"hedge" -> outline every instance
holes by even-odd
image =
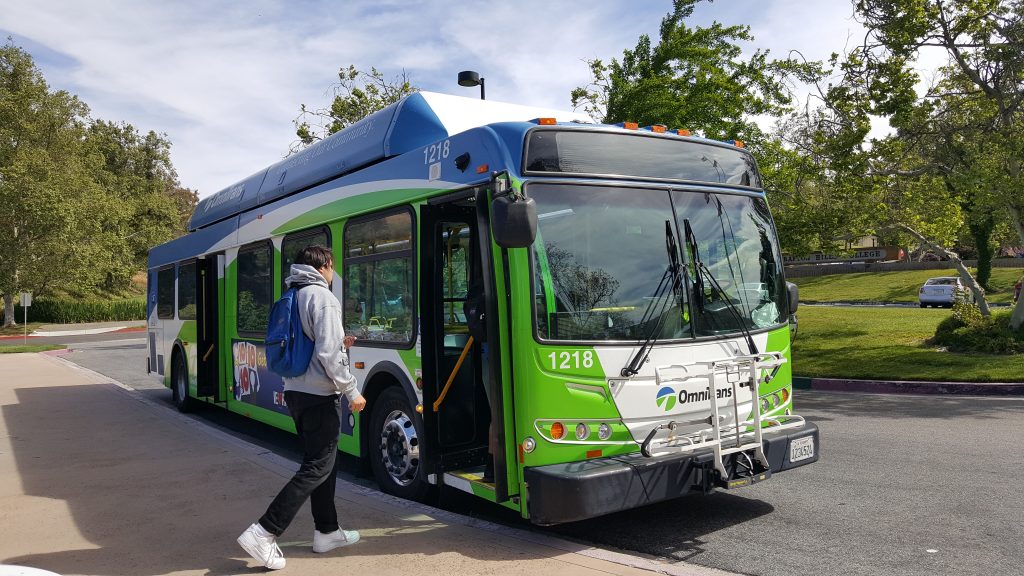
[[[136,320],[144,320],[146,316],[146,302],[144,298],[108,301],[85,301],[55,300],[41,298],[33,300],[28,312],[28,321],[33,322],[66,324],[73,323]],[[21,306],[15,305],[15,321],[21,323],[25,317]],[[4,311],[0,310],[0,319]]]

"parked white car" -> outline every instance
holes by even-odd
[[[928,279],[919,291],[919,304],[921,308],[928,306],[941,306],[952,307],[957,293],[966,290],[959,277],[937,277]]]

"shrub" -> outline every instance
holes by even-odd
[[[956,313],[941,322],[938,326],[931,343],[947,347],[950,351],[1008,355],[1024,353],[1024,328],[1015,332],[1010,329],[1010,313],[1004,312],[985,317],[978,314],[976,318],[969,314],[969,322],[963,316],[958,317]]]
[[[144,320],[146,316],[146,303],[144,298],[106,301],[96,301],[60,300],[44,298],[39,298],[34,300],[28,311],[28,322],[59,323],[73,323],[132,320]],[[15,319],[18,323],[24,320],[24,312],[20,306],[15,306]]]

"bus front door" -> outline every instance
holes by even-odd
[[[478,233],[477,212],[473,202],[466,199],[425,206],[422,211],[422,287],[423,291],[421,340],[423,365],[424,422],[429,439],[428,450],[437,455],[438,472],[446,478],[446,483],[483,482],[483,474],[489,459],[489,427],[495,409],[500,415],[500,406],[492,406],[489,397],[491,359],[479,330],[479,324],[472,325],[466,314],[466,300],[475,293],[481,295],[478,304],[486,301],[492,283],[485,280],[490,273],[483,265],[481,237]],[[495,474],[495,494],[507,494],[505,477]],[[503,450],[497,449],[499,459],[503,456]]]
[[[218,363],[219,359],[218,348],[219,319],[218,292],[218,270],[224,257],[218,254],[198,259],[197,264],[199,277],[196,285],[197,295],[196,299],[197,305],[197,397],[214,397],[214,401],[223,401],[220,392]]]

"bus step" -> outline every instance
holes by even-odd
[[[771,470],[764,470],[753,474],[738,474],[732,478],[724,480],[720,477],[716,478],[715,483],[717,487],[728,489],[733,489],[745,487],[771,478]]]

